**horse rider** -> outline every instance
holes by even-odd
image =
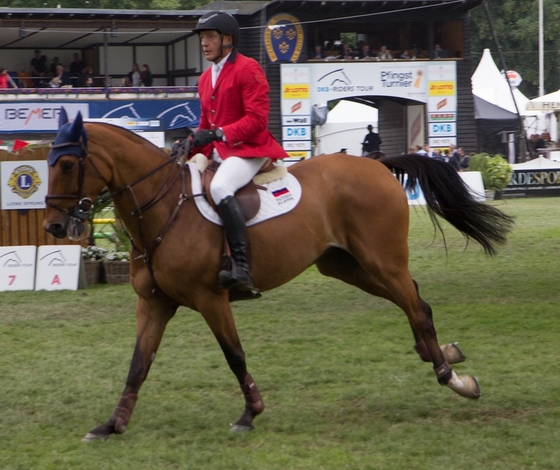
[[[202,16],[194,29],[198,33],[204,58],[213,64],[200,77],[198,86],[201,108],[200,126],[193,136],[192,145],[208,157],[221,162],[210,185],[210,193],[221,217],[232,254],[231,271],[223,269],[218,273],[222,288],[236,287],[241,290],[254,291],[253,282],[249,264],[247,230],[243,214],[233,193],[251,181],[268,159],[275,161],[288,156],[268,130],[269,98],[269,86],[263,70],[255,60],[239,53],[235,48],[239,40],[240,30],[238,23],[230,14],[219,11],[212,11]]]

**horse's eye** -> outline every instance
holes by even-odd
[[[62,164],[62,170],[67,173],[72,171],[74,168],[74,162],[70,161],[64,161]]]

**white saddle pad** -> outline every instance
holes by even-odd
[[[288,173],[283,178],[261,185],[267,188],[266,190],[258,190],[261,200],[260,208],[255,217],[247,221],[247,226],[251,226],[277,216],[287,213],[296,207],[301,198],[302,191],[300,184],[292,174]],[[204,196],[194,198],[197,207],[201,214],[208,220],[218,225],[223,225],[219,215],[208,202]],[[200,173],[193,163],[188,163],[191,176],[193,194],[200,194],[202,190]]]

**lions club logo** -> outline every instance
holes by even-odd
[[[23,165],[14,169],[7,184],[12,188],[12,191],[21,197],[27,199],[37,191],[42,182],[35,168],[29,165]]]

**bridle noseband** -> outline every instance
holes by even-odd
[[[78,187],[76,194],[59,194],[55,195],[47,194],[44,201],[47,205],[56,209],[72,218],[75,218],[83,222],[88,218],[94,207],[94,203],[92,199],[88,197],[82,197],[82,192],[85,175],[85,160],[88,156],[87,147],[81,136],[79,142],[67,142],[50,145],[51,149],[80,146],[80,155],[75,155],[79,162]],[[55,203],[51,202],[52,199],[76,199],[77,201],[73,212]],[[96,167],[96,171],[101,175]]]

